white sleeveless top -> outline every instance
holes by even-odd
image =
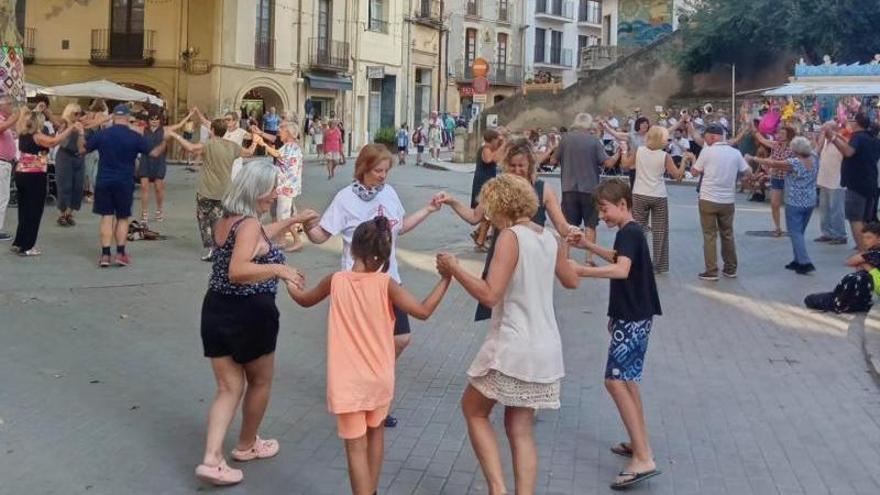
[[[504,297],[493,309],[490,329],[485,341],[467,372],[469,376],[477,377],[485,375],[492,369],[519,380],[534,383],[552,383],[564,376],[562,348],[553,303],[555,268],[557,249],[557,241],[547,228],[540,235],[523,224],[509,228],[516,235],[518,244],[518,260]]]
[[[652,150],[643,146],[637,149],[636,154],[636,176],[632,193],[640,195],[654,197],[667,197],[667,191],[664,177],[667,152],[663,149],[657,150]]]

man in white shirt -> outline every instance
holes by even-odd
[[[690,141],[684,137],[680,128],[675,127],[672,138],[669,143],[668,147],[668,151],[677,167],[683,159],[684,154],[690,150]]]
[[[705,147],[691,170],[694,175],[703,174],[699,198],[699,210],[703,236],[705,271],[698,276],[701,280],[715,281],[719,280],[717,260],[717,240],[720,231],[722,259],[724,263],[723,276],[734,279],[737,275],[737,258],[734,239],[735,191],[738,174],[751,175],[751,169],[741,153],[723,140],[725,129],[719,124],[709,124],[704,135]]]
[[[843,155],[835,145],[826,139],[826,134],[822,131],[819,135],[817,149],[820,149],[819,169],[817,179],[817,185],[819,189],[819,208],[821,236],[814,241],[819,242],[825,242],[835,245],[847,244],[847,236],[844,211],[846,190],[841,186],[841,170]],[[837,131],[838,125],[834,122],[830,122],[825,125]]]

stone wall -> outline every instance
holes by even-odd
[[[486,114],[497,114],[499,124],[514,130],[566,126],[572,122],[576,114],[583,112],[597,114],[612,110],[619,114],[627,112],[637,106],[647,111],[657,105],[668,106],[682,100],[698,100],[715,101],[729,98],[731,78],[729,66],[720,66],[707,73],[694,75],[683,75],[674,61],[680,43],[680,34],[673,34],[582,78],[575,84],[557,94],[532,92],[527,95],[518,94],[485,111],[477,129],[484,129]],[[757,60],[754,67],[737,67],[737,91],[774,86],[786,82],[795,57],[784,57],[776,61]]]

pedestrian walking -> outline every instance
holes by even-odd
[[[657,274],[669,272],[669,211],[665,178],[666,174],[675,180],[682,180],[684,173],[685,165],[675,163],[672,156],[666,152],[668,137],[668,130],[659,126],[652,126],[646,135],[645,145],[630,151],[622,161],[622,168],[635,170],[635,184],[632,190],[632,212],[636,222],[646,231],[650,230],[653,244],[653,268]]]
[[[398,131],[397,136],[398,165],[405,165],[408,154],[410,139],[407,124],[405,123],[401,125]]]
[[[442,141],[443,128],[445,125],[438,115],[437,111],[431,111],[427,126],[427,139],[429,152],[433,160],[439,160],[440,149]]]
[[[620,150],[610,157],[606,152],[603,143],[591,133],[594,127],[593,117],[589,114],[583,113],[577,115],[568,133],[563,136],[559,146],[551,159],[551,163],[559,163],[561,167],[562,210],[568,224],[577,227],[583,225],[588,240],[595,241],[598,216],[592,194],[600,182],[599,170],[613,167],[620,158]],[[588,250],[586,262],[592,264],[592,254]],[[617,131],[607,128],[612,134]]]
[[[819,169],[817,179],[817,185],[819,189],[819,210],[821,235],[814,242],[824,242],[834,245],[843,245],[847,243],[847,237],[844,212],[845,198],[845,189],[841,187],[841,169],[843,157],[839,149],[826,138],[825,128],[830,128],[837,131],[839,127],[833,122],[828,122],[817,137],[816,149],[819,153]]]
[[[880,160],[880,143],[874,134],[870,133],[871,123],[869,117],[863,113],[858,113],[849,123],[852,133],[848,141],[838,132],[829,127],[824,130],[826,139],[838,149],[844,157],[841,169],[841,185],[846,188],[845,199],[845,215],[850,224],[851,230],[857,247],[863,250],[867,247],[860,245],[861,239],[858,233],[863,231],[864,224],[877,220],[878,189],[878,172],[877,165]]]
[[[394,308],[421,320],[427,320],[437,308],[450,284],[450,274],[444,273],[429,295],[421,303],[389,275],[392,246],[392,225],[388,218],[380,216],[359,224],[352,237],[351,253],[354,263],[350,270],[340,271],[323,279],[311,291],[303,291],[294,283],[288,283],[289,293],[296,302],[305,307],[311,307],[330,296],[327,337],[327,401],[330,412],[336,416],[338,435],[344,442],[352,491],[353,495],[372,495],[378,488],[384,450],[384,421],[388,414],[394,396],[395,375]]]
[[[277,169],[268,161],[261,161],[244,168],[222,199],[223,215],[212,234],[217,245],[207,291],[203,301],[201,315],[201,334],[204,356],[210,359],[218,389],[209,411],[205,450],[202,462],[195,468],[195,476],[202,481],[215,485],[230,485],[243,481],[243,471],[228,466],[223,453],[224,437],[241,401],[243,420],[237,443],[231,454],[234,460],[242,462],[273,457],[280,451],[278,440],[260,438],[258,433],[270,396],[279,323],[279,314],[275,301],[278,279],[302,286],[303,278],[300,272],[287,264],[283,254],[273,241],[276,236],[285,232],[296,222],[303,222],[316,217],[317,213],[306,211],[302,216],[263,226],[258,219],[270,210],[276,194]],[[215,137],[222,132],[222,121],[217,120],[218,128]]]
[[[384,145],[370,144],[362,148],[355,163],[354,182],[339,191],[323,214],[320,221],[306,226],[306,233],[311,242],[320,245],[339,233],[343,237],[343,247],[341,259],[342,270],[351,270],[354,265],[352,254],[352,240],[355,229],[362,223],[379,216],[389,219],[391,227],[392,245],[388,273],[394,281],[401,283],[396,254],[398,236],[411,232],[429,216],[443,206],[432,199],[423,209],[407,215],[403,205],[395,190],[387,181],[394,157]],[[408,315],[398,308],[394,308],[395,320],[394,331],[396,356],[400,355],[409,344],[411,330]],[[389,415],[385,426],[396,426],[396,419]]]
[[[781,170],[785,172],[785,217],[795,259],[784,268],[803,275],[816,270],[809,257],[806,246],[805,231],[817,201],[817,188],[816,184],[819,165],[811,144],[807,138],[798,135],[790,142],[789,147],[793,157],[786,160],[762,159],[746,155],[746,159],[775,171]]]
[[[338,166],[343,163],[342,146],[342,132],[337,126],[336,120],[330,120],[329,125],[324,134],[324,149],[326,161],[326,166],[329,180],[335,177],[335,171]]]
[[[16,164],[14,177],[17,195],[18,223],[15,237],[12,243],[12,251],[23,257],[39,256],[43,253],[35,247],[45,206],[47,191],[48,154],[50,149],[69,137],[74,130],[73,126],[68,127],[54,136],[50,136],[44,120],[43,103],[39,103],[33,111],[24,106],[17,122],[18,148],[20,155]]]
[[[751,169],[739,151],[728,144],[723,138],[725,129],[717,124],[710,124],[706,128],[703,138],[705,145],[691,170],[693,175],[702,175],[701,186],[699,192],[699,211],[703,237],[703,245],[705,269],[698,277],[703,280],[714,281],[719,280],[717,260],[717,240],[720,234],[721,242],[721,253],[724,264],[723,275],[728,278],[736,278],[738,263],[734,235],[735,191],[738,174],[751,175]]]
[[[254,135],[250,148],[243,148],[235,143],[222,137],[226,131],[225,122],[221,119],[214,119],[210,127],[212,134],[205,142],[192,143],[173,131],[167,132],[168,136],[174,139],[191,155],[202,157],[203,163],[199,170],[196,197],[196,216],[203,247],[201,261],[211,261],[215,245],[213,232],[215,224],[222,216],[222,199],[229,188],[231,181],[231,174],[235,159],[253,156],[257,146],[264,141],[258,136]]]
[[[611,279],[610,284],[607,328],[610,338],[605,374],[605,386],[615,403],[629,437],[629,442],[622,442],[612,447],[611,452],[631,459],[610,486],[614,489],[628,488],[660,474],[656,467],[648,435],[640,389],[649,337],[653,327],[653,318],[662,314],[650,253],[642,228],[632,216],[633,201],[629,186],[620,180],[611,180],[598,186],[595,193],[601,216],[608,226],[617,229],[613,250],[602,247],[575,232],[569,238],[572,244],[592,251],[609,264],[601,267],[584,266],[572,261],[579,276]]]
[[[80,148],[84,145],[85,133],[74,128],[67,137],[59,143],[55,158],[55,177],[58,194],[56,206],[59,212],[57,224],[61,226],[75,226],[76,222],[73,217],[73,211],[80,211],[84,189],[85,166],[83,156],[80,152]],[[79,104],[71,103],[66,106],[61,117],[64,128],[73,128],[82,118],[83,113]]]
[[[8,96],[2,95],[0,99],[0,241],[11,241],[13,236],[4,230],[6,214],[11,192],[11,181],[17,153],[15,138],[13,131],[22,113],[15,110],[12,104],[12,99]]]
[[[412,143],[416,146],[417,156],[416,165],[418,166],[423,165],[423,159],[425,148],[426,134],[423,123],[418,125],[413,132],[412,137]]]
[[[537,409],[559,409],[561,381],[564,374],[562,346],[553,306],[554,278],[558,278],[565,288],[577,288],[578,279],[567,259],[565,245],[560,245],[549,231],[531,221],[538,208],[538,200],[529,181],[511,174],[504,174],[487,182],[483,189],[481,201],[499,232],[496,252],[485,280],[469,274],[452,254],[442,253],[437,256],[440,273],[449,272],[471,296],[487,307],[493,307],[495,318],[482,346],[467,371],[468,383],[461,400],[470,440],[492,495],[508,493],[502,468],[500,451],[490,417],[495,404],[504,405],[504,420],[513,460],[515,494],[533,494],[536,487],[538,456],[533,434],[533,427]]]

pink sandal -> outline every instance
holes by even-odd
[[[229,467],[223,459],[217,466],[209,466],[201,463],[195,470],[195,475],[200,481],[218,486],[222,486],[233,485],[239,483],[243,480],[243,470],[235,469]]]
[[[242,450],[233,449],[230,456],[237,461],[242,462],[258,459],[263,459],[270,458],[278,454],[280,446],[277,440],[271,439],[265,440],[257,436],[253,445],[250,449]]]

